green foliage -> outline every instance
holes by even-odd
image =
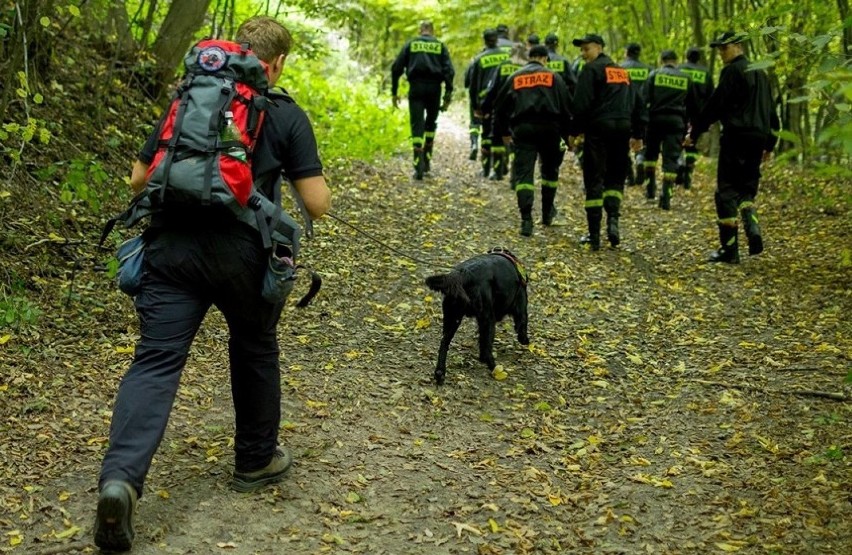
[[[24,324],[30,324],[36,322],[41,313],[38,307],[26,298],[21,296],[7,296],[4,292],[0,292],[0,329],[9,328],[17,328]]]
[[[378,78],[371,77],[355,65],[348,63],[339,52],[325,59],[315,61],[300,59],[287,66],[282,82],[285,87],[308,113],[314,126],[322,156],[326,162],[332,162],[345,158],[372,160],[389,156],[400,149],[404,144],[408,135],[407,113],[401,110],[392,110],[388,100],[377,102]]]
[[[108,181],[109,175],[101,163],[92,157],[83,158],[76,158],[67,163],[68,168],[63,181],[59,184],[59,200],[66,205],[72,205],[80,203],[84,203],[93,214],[100,214],[102,204],[107,192],[105,185]],[[56,172],[58,164],[40,174],[43,178]]]

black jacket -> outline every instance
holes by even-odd
[[[403,47],[392,65],[391,72],[392,76],[391,91],[395,97],[398,93],[399,80],[404,72],[409,82],[445,83],[445,95],[451,94],[453,87],[453,80],[455,73],[447,47],[433,36],[427,35],[422,35],[407,42]]]
[[[551,70],[560,75],[568,87],[570,92],[574,92],[577,79],[570,60],[559,54],[551,51],[549,54],[549,60],[547,65]]]
[[[585,64],[579,75],[573,105],[574,122],[572,134],[577,135],[592,131],[598,126],[630,128],[633,138],[643,138],[647,121],[647,111],[643,103],[637,102],[635,90],[631,84],[627,71],[614,62],[608,55],[602,53],[594,60]]]
[[[714,84],[713,77],[708,68],[702,65],[690,62],[686,62],[676,67],[691,77],[696,96],[699,111],[705,106],[714,90]]]
[[[488,85],[486,93],[482,99],[480,105],[480,109],[483,114],[488,114],[493,110],[499,92],[504,84],[510,77],[510,76],[523,67],[523,63],[516,63],[510,58],[501,63],[493,78],[493,82]]]
[[[499,137],[508,135],[509,128],[520,123],[551,123],[559,125],[560,135],[567,136],[570,127],[572,99],[567,86],[560,76],[538,62],[532,61],[511,75],[501,87],[496,100],[494,112],[494,134]]]
[[[780,129],[780,123],[772,96],[768,77],[763,70],[748,70],[749,60],[741,54],[725,66],[721,72],[718,86],[710,98],[707,104],[693,123],[690,135],[694,141],[716,121],[721,121],[723,135],[732,134],[742,134],[760,136],[765,140],[765,150],[770,151],[774,149],[778,139],[773,132]]]
[[[502,62],[509,58],[509,54],[498,47],[486,49],[476,56],[473,62],[472,67],[469,91],[470,100],[471,104],[475,109],[479,110],[484,99],[487,94],[489,85],[492,84]]]
[[[665,119],[671,120],[673,116],[681,120],[685,128],[687,121],[696,117],[698,110],[694,86],[689,75],[677,69],[672,65],[665,65],[652,71],[645,85],[644,94],[647,103],[650,122]]]

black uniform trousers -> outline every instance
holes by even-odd
[[[737,215],[740,210],[751,207],[757,195],[760,176],[760,167],[767,137],[759,133],[747,133],[723,132],[720,142],[720,149],[717,172],[717,186],[715,197],[717,215],[720,225],[732,227],[737,226]]]
[[[129,482],[140,496],[153,457],[163,437],[190,346],[209,308],[214,305],[223,313],[229,329],[230,380],[235,413],[235,468],[243,473],[266,467],[274,455],[280,422],[280,385],[279,352],[276,330],[283,304],[270,304],[261,298],[261,286],[268,260],[257,232],[235,221],[199,229],[160,229],[146,248],[141,292],[134,299],[140,325],[140,335],[132,364],[121,381],[113,410],[108,449],[103,461],[99,482],[122,480]],[[224,377],[220,368],[205,364],[195,369],[203,381],[221,381]]]
[[[441,83],[415,81],[410,84],[408,97],[412,146],[416,149],[423,148],[426,142],[430,143],[434,140],[441,101]]]
[[[652,117],[646,131],[645,159],[644,164],[646,171],[656,171],[658,159],[662,152],[663,179],[674,182],[677,175],[678,162],[683,148],[682,144],[685,134],[685,125],[682,117],[677,115]]]
[[[511,178],[512,185],[516,192],[518,204],[522,219],[531,219],[531,213],[534,201],[534,177],[536,160],[540,158],[542,190],[542,215],[546,217],[552,207],[558,185],[559,170],[564,154],[560,147],[561,138],[558,125],[554,123],[521,123],[512,125],[512,137],[514,145],[514,155]]]
[[[590,233],[594,235],[599,226],[602,216],[602,207],[606,209],[608,216],[618,218],[620,214],[620,209],[627,170],[630,134],[629,122],[594,122],[585,134],[583,145],[583,174],[586,197],[585,206],[590,227]]]

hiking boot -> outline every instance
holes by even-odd
[[[610,216],[607,220],[607,237],[609,242],[612,247],[617,247],[620,243],[619,221],[617,217]]]
[[[477,160],[478,154],[478,150],[479,150],[477,146],[472,146],[469,155],[469,160],[473,161]]]
[[[250,472],[244,472],[234,471],[231,487],[235,491],[244,493],[254,491],[266,485],[281,481],[292,464],[292,456],[289,450],[282,447],[278,447],[269,464],[265,468]]]
[[[653,200],[656,196],[656,180],[654,176],[650,175],[647,176],[646,191],[646,199]]]
[[[758,221],[757,213],[755,207],[749,207],[741,210],[740,213],[748,243],[749,251],[749,255],[756,255],[761,253],[764,248],[761,231]]]
[[[121,552],[130,550],[135,535],[133,527],[133,518],[137,497],[137,492],[127,481],[111,480],[104,483],[100,491],[94,528],[94,541],[96,546],[105,551]]]
[[[522,219],[520,231],[520,235],[527,237],[531,237],[533,228],[533,223],[531,219]]]
[[[664,181],[662,188],[661,195],[658,202],[658,207],[664,210],[671,210],[671,200],[673,188],[673,184],[669,181]]]

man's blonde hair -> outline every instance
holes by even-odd
[[[278,56],[289,54],[292,42],[291,34],[286,27],[275,19],[267,16],[255,16],[244,21],[237,30],[235,41],[239,43],[249,43],[251,50],[262,60],[271,64]]]

